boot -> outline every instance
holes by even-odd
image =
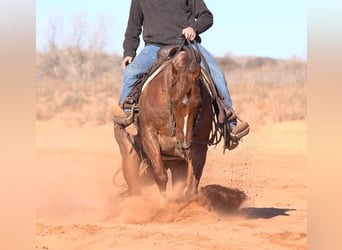
[[[242,137],[246,136],[249,132],[250,128],[248,123],[244,121],[240,121],[236,126],[231,127],[231,131],[230,136],[231,134],[231,139],[234,141],[239,141]]]
[[[240,140],[249,133],[250,128],[248,123],[239,119],[235,113],[236,112],[233,112],[231,108],[224,108],[225,118],[225,122],[228,123],[228,127],[230,140],[226,142],[225,148],[229,150],[231,150],[235,149],[238,145]]]
[[[123,110],[119,107],[114,107],[113,112],[113,122],[120,125],[124,127],[125,129],[130,135],[135,136],[138,134],[138,130],[135,124],[134,123],[134,110],[135,106],[133,105],[131,109],[132,110]]]

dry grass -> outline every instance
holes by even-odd
[[[79,125],[87,123],[98,124],[103,124],[111,122],[111,109],[117,102],[121,89],[122,73],[120,67],[120,57],[89,49],[81,49],[75,46],[63,47],[52,46],[47,52],[37,52],[36,66],[37,82],[37,120],[60,119],[72,124]],[[304,119],[306,115],[306,91],[305,87],[306,77],[306,63],[296,59],[278,60],[270,58],[248,57],[241,58],[233,57],[216,58],[227,78],[235,109],[243,119],[249,121],[254,127],[265,123]]]
[[[306,119],[306,105],[307,101],[306,94],[306,63],[294,58],[286,60],[279,60],[268,58],[237,58],[236,61],[240,67],[230,70],[226,67],[226,78],[229,79],[229,88],[231,93],[234,106],[236,110],[243,118],[256,126],[268,123]]]

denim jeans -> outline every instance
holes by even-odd
[[[157,53],[160,48],[159,46],[151,45],[146,45],[141,51],[134,59],[129,65],[127,65],[123,75],[123,83],[121,95],[119,103],[121,107],[126,97],[127,97],[130,92],[133,85],[136,81],[142,77],[143,73],[147,71],[157,59]]]
[[[122,91],[119,103],[121,105],[123,104],[124,100],[129,93],[131,89],[133,84],[141,77],[143,73],[147,71],[150,66],[154,63],[157,58],[157,53],[160,48],[159,46],[151,45],[146,45],[142,50],[126,68],[123,75],[123,84]],[[211,54],[202,46],[198,44],[201,52],[208,64],[211,75],[216,86],[224,98],[226,105],[232,109],[233,109],[231,100],[225,77],[222,71],[216,62]],[[201,65],[203,68],[203,61]]]

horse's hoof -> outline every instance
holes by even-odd
[[[197,197],[197,192],[191,191],[190,191],[187,189],[185,189],[184,192],[184,199],[188,201],[191,200],[196,199]]]
[[[159,203],[162,209],[163,208],[164,208],[167,202],[167,200],[166,193],[162,193],[160,196],[160,200]]]

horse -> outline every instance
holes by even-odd
[[[118,143],[122,157],[122,166],[124,178],[128,185],[130,195],[139,194],[142,183],[139,174],[139,167],[145,158],[152,169],[152,173],[155,182],[158,186],[162,199],[166,199],[166,188],[168,180],[167,169],[171,170],[172,183],[181,182],[184,188],[183,195],[187,198],[195,197],[198,193],[198,187],[206,160],[207,152],[215,114],[212,106],[213,100],[209,90],[201,79],[201,68],[199,60],[191,46],[182,46],[173,57],[165,61],[163,69],[151,80],[144,87],[139,98],[138,135],[133,138],[136,143],[132,143],[122,126],[115,125],[115,138]]]

